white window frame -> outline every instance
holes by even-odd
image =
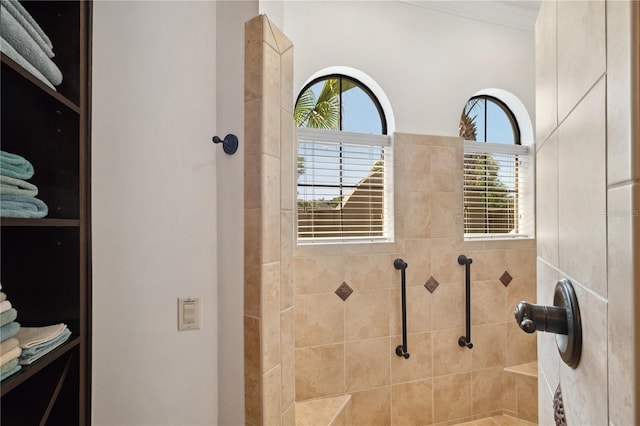
[[[470,141],[466,140],[463,143],[464,154],[510,155],[517,156],[520,162],[518,170],[519,178],[517,197],[517,232],[509,233],[468,233],[464,232],[464,241],[485,240],[496,240],[529,239],[535,237],[535,220],[534,216],[535,206],[535,197],[534,190],[535,180],[533,155],[531,147],[521,145]],[[465,191],[463,187],[463,200]]]
[[[378,147],[383,147],[384,151],[383,203],[383,225],[382,236],[366,236],[358,237],[354,236],[336,237],[299,237],[299,226],[298,209],[296,203],[296,233],[298,245],[329,244],[362,243],[386,243],[394,241],[394,211],[393,188],[393,152],[391,136],[382,134],[368,134],[335,130],[328,130],[309,128],[297,128],[296,160],[299,155],[299,147],[301,143],[339,143]],[[299,186],[296,181],[296,193]]]

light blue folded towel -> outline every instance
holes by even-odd
[[[13,375],[19,371],[20,371],[22,367],[21,365],[17,365],[17,366],[7,372],[0,375],[0,381],[5,379]]]
[[[10,323],[15,321],[17,317],[17,310],[14,308],[12,308],[0,314],[0,326],[4,326]]]
[[[13,177],[5,176],[0,174],[0,194],[11,194],[32,196],[36,196],[38,193],[38,188],[31,183],[21,179],[11,178]]]
[[[13,194],[0,194],[0,217],[27,218],[44,218],[48,213],[48,206],[41,200],[32,196],[19,195]]]
[[[0,51],[6,55],[23,68],[28,72],[37,78],[46,85],[55,91],[58,90],[48,81],[46,77],[31,64],[21,55],[0,35]]]
[[[29,179],[34,175],[34,169],[32,164],[25,158],[19,155],[0,150],[0,174],[6,176],[24,180]]]
[[[7,324],[1,327],[0,328],[0,342],[3,342],[17,335],[20,329],[20,323],[14,321]]]
[[[59,336],[47,342],[22,350],[20,357],[19,365],[28,365],[55,349],[67,341],[71,335],[71,332],[67,327]]]
[[[0,366],[0,375],[4,374],[9,371],[16,367],[19,363],[19,358],[15,358],[5,363]]]
[[[4,6],[8,10],[23,28],[28,32],[31,37],[46,54],[50,58],[55,57],[50,39],[44,39],[43,34],[46,38],[46,35],[42,29],[24,7],[16,0],[0,0],[0,5]]]
[[[55,63],[47,56],[47,54],[29,34],[9,11],[2,5],[0,5],[0,35],[22,56],[37,69],[55,86],[59,85],[62,81],[62,73]]]

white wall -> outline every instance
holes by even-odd
[[[216,9],[214,2],[118,2],[96,1],[94,5],[93,60],[92,184],[93,256],[93,374],[92,381],[93,423],[97,425],[168,425],[215,424],[218,416],[217,354],[217,284],[216,157],[222,152],[210,142],[216,121]],[[202,328],[194,331],[177,331],[177,297],[200,296],[202,301]]]
[[[372,77],[382,88],[389,98],[396,120],[396,130],[401,132],[438,135],[457,136],[460,113],[467,100],[479,90],[487,88],[499,88],[511,92],[525,104],[533,122],[534,116],[534,33],[452,15],[400,2],[386,1],[292,1],[284,3],[284,31],[294,44],[294,91],[296,95],[311,75],[324,68],[338,65],[356,68]]]

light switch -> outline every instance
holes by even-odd
[[[185,330],[200,329],[200,297],[195,298],[178,298],[178,330]]]

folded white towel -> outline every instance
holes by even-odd
[[[67,327],[64,323],[54,325],[41,327],[21,327],[20,330],[16,336],[20,343],[20,348],[27,349],[33,346],[47,342],[54,339],[64,332]]]
[[[37,78],[52,89],[58,91],[47,79],[43,74],[39,71],[12,47],[8,41],[6,41],[0,34],[0,51],[1,51],[28,72]]]
[[[50,39],[45,40],[42,35],[47,36],[42,29],[21,4],[15,0],[0,0],[0,4],[6,8],[29,34],[32,38],[47,55],[50,58],[54,57],[55,55],[52,49],[52,45]]]
[[[0,364],[4,364],[7,362],[19,357],[22,351],[22,349],[18,346],[4,354],[0,354]]]
[[[0,302],[0,313],[7,311],[12,308],[12,305],[10,301],[6,300]]]
[[[7,353],[15,348],[19,346],[19,342],[17,338],[13,337],[6,340],[0,343],[0,354],[4,354]]]
[[[62,72],[33,39],[29,34],[7,10],[3,5],[0,5],[0,35],[23,57],[37,69],[55,86],[59,85],[62,81]]]

